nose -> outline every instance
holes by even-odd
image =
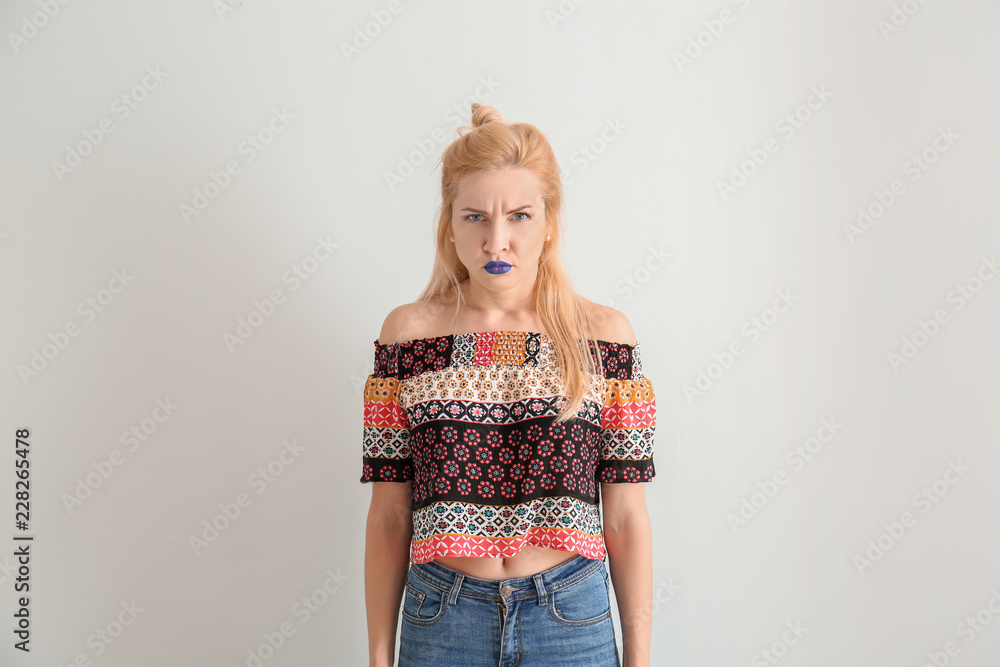
[[[507,221],[495,218],[493,222],[489,226],[484,249],[487,253],[496,254],[509,249],[509,240],[510,234]]]

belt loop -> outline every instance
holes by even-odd
[[[448,599],[448,604],[455,604],[464,578],[463,574],[459,573],[456,577],[450,592]]]
[[[547,602],[547,596],[541,574],[535,574],[533,578],[538,596],[538,602],[539,606],[546,606]]]

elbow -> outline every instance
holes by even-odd
[[[401,511],[379,512],[369,511],[368,522],[369,528],[377,530],[383,533],[396,533],[412,531],[412,515]]]
[[[607,521],[604,526],[604,540],[607,552],[612,562],[631,559],[650,551],[652,544],[652,534],[651,523],[647,513],[644,511]]]
[[[373,531],[385,536],[405,536],[408,540],[412,535],[412,511],[408,505],[393,504],[386,506],[370,508],[368,515],[367,526],[369,531]]]
[[[641,508],[628,513],[618,514],[605,517],[603,529],[606,537],[609,536],[614,539],[625,538],[635,535],[651,533],[651,525],[649,515],[645,508]]]

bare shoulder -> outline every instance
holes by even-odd
[[[417,301],[401,305],[390,311],[384,321],[379,337],[379,343],[384,345],[412,340],[430,336],[439,315],[440,308]]]
[[[637,341],[632,325],[626,315],[615,308],[596,303],[580,296],[582,303],[587,310],[594,327],[595,335],[599,340],[635,345]]]
[[[404,326],[405,322],[409,319],[409,314],[414,304],[403,304],[390,311],[384,320],[378,339],[378,342],[383,345],[388,345],[398,342],[399,335]]]

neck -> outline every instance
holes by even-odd
[[[487,327],[507,326],[503,323],[517,322],[533,318],[535,312],[531,294],[534,283],[534,275],[530,281],[526,280],[502,289],[489,288],[471,278],[460,284],[464,303],[463,309],[467,314],[484,323]]]

